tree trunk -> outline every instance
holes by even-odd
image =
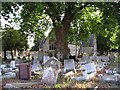
[[[12,50],[10,50],[11,52],[12,61],[14,58],[13,59],[13,54]]]
[[[56,44],[55,51],[56,49],[56,54],[60,53],[60,61],[62,61],[66,58],[67,58],[68,55],[70,50],[69,51],[67,40],[67,30],[63,27],[56,27],[55,30],[56,40]]]

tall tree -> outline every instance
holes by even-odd
[[[83,9],[87,7],[93,7],[97,10],[98,9],[100,9],[100,11],[105,13],[106,11],[110,12],[110,9],[113,7],[115,7],[114,3],[108,3],[110,4],[103,3],[105,2],[100,3],[96,3],[82,2],[53,2],[55,3],[49,2],[42,2],[40,3],[18,3],[16,4],[21,4],[23,5],[21,15],[22,22],[21,25],[21,31],[24,32],[26,31],[30,33],[31,32],[35,32],[36,34],[43,33],[44,30],[47,29],[48,29],[49,25],[52,26],[53,26],[53,30],[55,31],[56,41],[56,53],[60,52],[61,53],[62,53],[63,58],[65,58],[69,52],[68,43],[67,41],[68,37],[68,33],[71,29],[69,28],[72,26],[71,23],[72,22],[77,18],[79,17]],[[90,34],[89,33],[86,28],[86,25],[83,25],[84,30],[83,30],[86,34]],[[93,21],[95,25],[92,25],[97,28],[98,28],[97,26],[101,27],[99,26],[101,25],[97,25],[96,27],[96,23]],[[116,11],[117,10],[113,9],[112,12]],[[105,29],[104,27],[103,32]],[[115,4],[119,4],[117,3],[115,3]],[[109,10],[106,9],[110,8],[109,9]],[[105,15],[102,16],[105,17]],[[97,31],[97,30],[95,31],[96,33]],[[94,31],[90,31],[93,32],[95,32]],[[92,27],[91,25],[90,27]],[[84,20],[83,21],[84,23]]]

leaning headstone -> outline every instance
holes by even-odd
[[[75,72],[75,66],[74,59],[67,59],[69,60],[64,60],[64,72],[73,71]]]
[[[58,74],[60,67],[61,64],[60,61],[59,61],[54,57],[52,57],[48,60],[47,61],[44,65],[44,69],[43,73],[42,82],[46,83],[47,84],[56,84],[57,80]]]

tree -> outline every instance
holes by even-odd
[[[7,28],[5,32],[3,32],[2,37],[2,48],[4,52],[4,58],[7,59],[6,56],[6,51],[9,50],[11,51],[11,55],[13,60],[13,54],[12,50],[16,50],[21,51],[19,50],[28,48],[27,40],[28,39],[23,36],[21,36],[20,32],[17,30],[12,29],[14,28]]]
[[[117,4],[118,6],[118,3],[110,3],[106,4],[105,2],[99,3],[80,2],[72,2],[74,3],[68,2],[53,2],[55,3],[49,2],[42,2],[40,3],[15,3],[19,5],[19,4],[23,5],[23,8],[21,14],[22,21],[21,26],[21,31],[24,32],[26,31],[30,33],[31,31],[32,33],[34,32],[40,36],[42,35],[44,34],[42,34],[45,29],[48,29],[49,24],[50,25],[52,26],[53,24],[53,29],[51,30],[54,30],[56,38],[56,53],[60,52],[61,53],[62,53],[63,58],[65,58],[69,52],[68,43],[67,38],[68,40],[68,32],[72,29],[70,29],[72,25],[70,24],[72,23],[76,23],[76,25],[73,26],[76,26],[77,24],[78,20],[77,19],[81,14],[81,13],[84,8],[88,9],[88,11],[92,10],[92,8],[90,10],[87,8],[86,7],[94,7],[94,11],[95,10],[101,9],[99,10],[104,13],[107,11],[109,11],[106,13],[111,13],[110,10],[112,7],[116,7],[115,5]],[[98,31],[96,29],[100,27],[101,28],[100,25],[99,24],[103,25],[103,21],[104,23],[106,20],[105,21],[106,14],[101,17],[103,18],[104,16],[104,21],[103,20],[100,24],[98,20],[96,24],[95,18],[94,20],[90,19],[93,23],[94,21],[94,25],[89,24],[92,22],[85,22],[84,19],[83,20],[84,24],[81,27],[83,32],[81,32],[82,34],[80,35],[82,35],[84,31],[85,35],[89,36],[89,35],[92,31],[93,33]],[[105,27],[104,29],[103,27],[103,34],[104,30],[105,32],[107,27]],[[116,9],[113,9],[112,12],[116,11]],[[117,15],[113,18],[118,18]],[[89,31],[89,26],[92,29],[90,30]],[[82,21],[80,17],[79,21]],[[91,30],[94,28],[94,31]],[[84,13],[83,16],[84,18]],[[87,26],[88,23],[88,28]],[[99,20],[101,20],[100,18]],[[75,31],[74,29],[73,31]],[[109,29],[108,31],[110,31]],[[101,34],[101,31],[100,32]]]

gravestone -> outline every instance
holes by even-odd
[[[109,61],[109,56],[97,56],[98,63],[100,61],[104,62],[105,61]]]
[[[19,79],[26,80],[30,80],[31,78],[31,65],[27,64],[24,63],[23,65],[23,63],[19,65]]]
[[[57,61],[59,60],[54,57],[51,57],[51,58],[47,60],[47,61],[44,65],[44,69],[43,73],[42,82],[46,83],[47,84],[56,84],[59,71],[61,63],[59,62],[61,61]]]
[[[45,64],[49,58],[49,56],[43,56],[43,64]]]
[[[94,76],[96,72],[96,65],[93,63],[90,63],[82,65],[82,69],[86,71],[83,72],[83,76],[85,76],[86,79],[88,79]],[[86,75],[84,75],[84,74],[85,74]]]
[[[41,69],[40,67],[39,69],[39,63],[35,62],[33,62],[32,69],[33,71],[37,71]]]
[[[82,58],[83,61],[89,61],[90,59],[91,58],[87,55],[84,55]]]
[[[86,53],[90,55],[94,54],[94,48],[92,47],[83,47],[83,53]]]
[[[58,52],[57,55],[58,60],[60,60],[60,52]]]
[[[82,65],[82,68],[86,70],[88,74],[96,71],[96,67],[94,63],[90,63]]]
[[[64,70],[65,72],[74,71],[75,73],[75,66],[74,59],[67,59],[69,60],[64,60]]]
[[[91,34],[89,41],[89,45],[90,47],[94,47],[94,34]]]
[[[10,64],[11,69],[12,68],[16,68],[15,63],[15,61],[11,61]]]

